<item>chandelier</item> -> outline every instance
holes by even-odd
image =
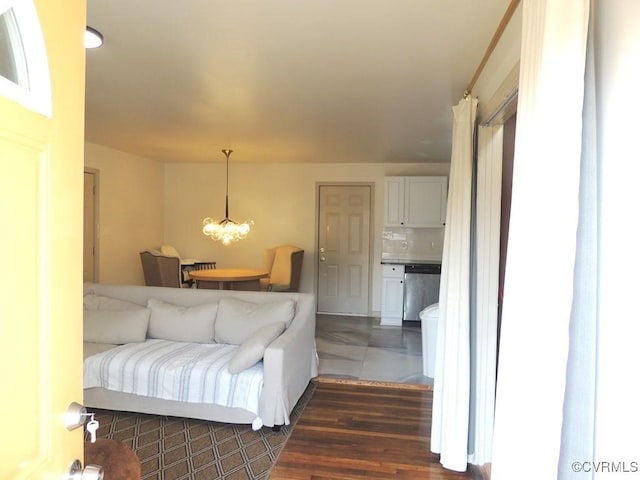
[[[228,245],[232,242],[235,242],[245,238],[253,225],[253,221],[249,220],[242,223],[235,222],[229,218],[229,198],[228,194],[229,174],[229,156],[233,151],[229,149],[222,150],[226,157],[226,186],[225,209],[225,217],[222,221],[215,222],[212,218],[208,217],[203,220],[203,233],[208,236],[213,240],[221,241],[223,245]]]

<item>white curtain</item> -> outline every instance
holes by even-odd
[[[503,125],[479,126],[478,131],[477,176],[477,187],[475,211],[475,282],[472,282],[472,299],[475,298],[475,307],[471,313],[471,381],[469,451],[468,463],[479,465],[491,462],[491,455],[495,401],[498,303],[500,248],[503,146]]]
[[[585,62],[589,12],[589,0],[525,0],[523,6],[523,30],[517,124],[513,179],[513,191],[505,281],[496,403],[492,470],[492,480],[533,479],[554,479],[558,477],[569,344],[569,330],[574,292],[574,271],[578,222]]]
[[[578,228],[576,238],[576,259],[573,282],[574,290],[573,304],[569,328],[569,344],[563,414],[563,424],[558,476],[558,480],[575,480],[592,478],[592,472],[567,468],[574,461],[593,458],[595,431],[595,388],[597,348],[597,318],[598,276],[597,254],[598,248],[598,176],[597,135],[595,113],[595,86],[592,23],[591,16],[586,62],[581,164],[579,198]]]
[[[477,99],[466,97],[454,108],[453,140],[446,222],[443,252],[436,351],[431,440],[431,451],[440,454],[440,461],[445,468],[458,471],[465,471],[467,467],[470,389],[470,259],[471,237],[471,204],[473,169],[474,135],[477,106]]]
[[[585,79],[583,118],[583,147],[580,176],[578,229],[576,237],[576,261],[573,283],[574,292],[570,326],[569,356],[567,364],[560,457],[558,464],[558,479],[609,479],[640,476],[638,432],[640,428],[639,397],[636,368],[640,363],[640,316],[637,304],[638,288],[637,273],[640,269],[640,224],[636,211],[640,201],[640,190],[637,186],[640,170],[637,152],[637,113],[640,108],[640,100],[637,94],[629,95],[640,82],[640,3],[622,0],[592,1]]]
[[[593,477],[613,479],[640,477],[640,441],[637,436],[640,431],[640,389],[638,385],[638,367],[640,363],[640,316],[638,304],[640,293],[640,223],[638,210],[640,206],[640,156],[638,152],[638,113],[640,109],[640,97],[637,92],[640,76],[640,2],[625,0],[594,0],[595,23],[594,32],[598,155],[597,264],[598,269],[597,298],[597,345],[595,393],[594,456],[584,460],[592,462],[592,472],[598,462],[613,461],[618,472],[602,469]]]

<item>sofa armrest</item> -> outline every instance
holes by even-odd
[[[289,414],[307,387],[311,378],[318,376],[317,355],[315,341],[315,306],[313,300],[298,303],[295,317],[287,330],[267,347],[264,356],[264,382],[260,405],[260,415],[265,426],[281,425],[290,423]]]

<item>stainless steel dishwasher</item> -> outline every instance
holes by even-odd
[[[440,278],[441,268],[441,264],[405,264],[404,283],[404,294],[403,321],[418,321],[420,312],[426,307],[439,301]]]

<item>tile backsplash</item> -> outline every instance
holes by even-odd
[[[384,227],[382,234],[382,259],[389,259],[432,260],[441,260],[443,247],[444,233],[444,228],[416,228],[394,227]]]

